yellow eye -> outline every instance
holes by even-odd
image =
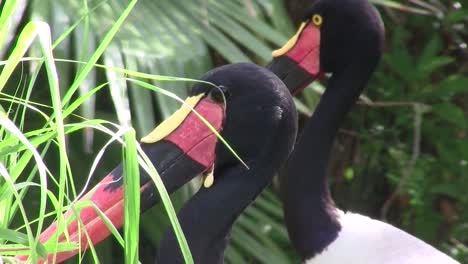
[[[317,26],[320,26],[322,23],[322,16],[317,14],[314,14],[312,17],[312,23]]]

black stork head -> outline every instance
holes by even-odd
[[[223,255],[230,227],[245,207],[250,204],[266,185],[270,183],[273,176],[287,158],[295,141],[295,136],[297,128],[297,118],[292,99],[288,90],[278,77],[264,68],[251,64],[236,64],[219,68],[206,74],[203,78],[215,84],[224,86],[227,94],[227,112],[222,134],[245,161],[249,169],[243,165],[221,144],[217,144],[214,176],[216,181],[211,188],[203,188],[192,197],[177,214],[192,253],[195,263],[223,263]],[[165,234],[161,242],[158,252],[158,263],[184,263],[174,234],[170,228]],[[194,91],[209,89],[206,85],[196,84]]]
[[[368,61],[373,60],[375,65],[379,59],[383,45],[383,37],[384,31],[382,22],[378,12],[367,0],[315,0],[307,10],[297,33],[281,48],[272,53],[273,60],[267,67],[279,77],[293,94],[297,93],[311,82],[325,73],[336,73],[341,71],[357,60],[363,60]]]
[[[202,197],[208,193],[212,200],[219,202],[225,199],[223,207],[228,212],[217,219],[212,217],[208,226],[215,227],[221,223],[226,224],[225,217],[236,214],[245,205],[234,199],[248,191],[244,197],[239,198],[240,201],[251,200],[269,181],[275,171],[290,153],[296,134],[296,115],[290,95],[282,82],[274,74],[259,66],[244,63],[229,65],[215,69],[205,74],[200,80],[211,83],[197,83],[192,87],[191,95],[181,108],[149,134],[141,140],[143,149],[157,169],[168,192],[173,192],[196,176],[205,173],[212,177],[206,177],[197,197]],[[105,214],[118,229],[123,223],[123,204],[122,169],[120,164],[81,200],[89,200]],[[61,242],[70,241],[80,243],[83,250],[90,242],[96,244],[111,234],[104,222],[94,208],[90,206],[82,209],[79,214],[80,219],[84,226],[78,227],[77,221],[73,220],[67,227],[69,241],[62,233],[55,239]],[[159,202],[159,195],[148,174],[140,167],[141,210],[144,211]],[[233,148],[250,169],[245,167],[190,108],[192,108],[207,120]],[[75,255],[77,250],[48,255],[49,262],[53,259],[59,263]],[[239,189],[235,179],[238,174],[226,173],[235,171],[249,178],[250,184],[245,188]],[[54,223],[40,235],[40,241],[45,242],[55,234],[58,224]],[[203,216],[203,206],[208,206],[211,201],[203,198],[201,204],[196,211]],[[256,176],[259,161],[265,164],[259,177]],[[199,215],[193,214],[192,219],[201,223]],[[199,247],[202,243],[192,242],[191,247]],[[26,260],[28,256],[17,256],[21,260]],[[65,216],[73,215],[71,210]]]

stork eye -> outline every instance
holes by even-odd
[[[225,86],[218,86],[211,89],[208,95],[213,101],[220,103],[225,102],[225,100],[227,100],[230,94],[228,90]]]
[[[318,14],[314,14],[312,17],[312,23],[317,26],[320,26],[321,25],[323,21],[322,16]]]

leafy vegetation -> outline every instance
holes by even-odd
[[[0,255],[29,253],[36,257],[51,251],[75,248],[73,244],[38,243],[37,236],[54,219],[66,223],[61,213],[74,205],[76,210],[86,205],[74,202],[79,195],[123,159],[130,174],[144,157],[135,160],[135,139],[151,131],[156,124],[178,108],[180,102],[139,85],[141,81],[163,88],[182,98],[186,96],[191,83],[158,75],[195,78],[216,65],[232,62],[247,61],[263,64],[270,60],[270,50],[284,43],[310,1],[253,0],[217,1],[207,0],[185,1],[123,1],[10,0],[1,2],[0,31],[1,58],[0,93]],[[361,100],[344,126],[337,142],[330,171],[334,196],[340,207],[384,219],[428,241],[463,262],[468,260],[468,215],[464,208],[468,207],[468,179],[467,64],[468,53],[466,45],[468,20],[468,6],[457,3],[402,1],[374,0],[386,24],[387,46],[382,62]],[[282,208],[274,188],[269,188],[236,221],[226,256],[227,263],[295,263],[300,262],[289,244],[286,230],[282,222]],[[138,183],[127,181],[128,223],[123,230],[123,237],[113,228],[114,237],[104,241],[79,258],[83,264],[98,259],[103,263],[134,263],[138,253],[141,263],[152,262],[159,239],[170,223],[162,204],[138,218],[138,195],[133,194]],[[297,99],[298,109],[308,115],[318,100],[322,85],[316,82]],[[172,195],[172,202],[177,209],[197,189],[197,182]],[[172,223],[177,225],[172,213]],[[24,57],[27,49],[30,57]]]

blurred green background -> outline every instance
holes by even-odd
[[[385,220],[425,240],[464,263],[468,263],[468,190],[468,3],[462,1],[374,0],[386,26],[386,46],[384,56],[365,93],[343,125],[335,144],[329,171],[333,196],[340,208]],[[204,0],[161,0],[157,1],[141,0],[136,5],[98,62],[109,66],[120,67],[146,73],[195,78],[214,67],[228,63],[250,61],[264,66],[271,58],[271,50],[280,46],[294,33],[306,7],[315,2],[311,0],[236,0],[226,1]],[[118,0],[99,1],[31,0],[18,2],[9,33],[0,52],[0,59],[5,60],[13,48],[19,33],[28,20],[42,20],[50,25],[54,40],[68,30],[73,30],[54,50],[54,58],[87,61],[100,41],[127,5],[128,1]],[[81,105],[79,115],[88,118],[101,118],[123,124],[130,121],[140,137],[152,130],[154,126],[178,108],[179,102],[120,80],[123,75],[109,70],[96,68],[92,70],[78,90],[77,97],[106,81],[110,82],[107,88]],[[298,263],[299,259],[290,246],[282,220],[281,204],[277,196],[277,186],[273,183],[245,212],[235,224],[226,254],[226,263]],[[77,190],[82,189],[95,155],[109,139],[108,135],[88,129],[69,135],[69,156]],[[152,263],[159,238],[168,224],[164,211],[159,206],[143,214],[140,229],[140,263]],[[301,122],[312,112],[324,86],[316,83],[296,98],[296,103],[302,115]],[[101,263],[121,263],[123,249],[110,237],[96,247]],[[20,94],[31,73],[31,63],[24,63],[13,74],[3,94]],[[82,65],[71,62],[57,62],[60,84],[64,92],[70,85]],[[110,146],[94,175],[103,176],[121,160],[119,146]],[[50,105],[50,94],[44,72],[35,83],[29,100]],[[184,98],[191,84],[181,82],[154,82]],[[52,147],[45,155],[46,164],[51,171],[58,170],[56,151]],[[172,196],[179,207],[196,188],[189,186]],[[32,114],[27,116],[24,131],[41,126],[45,121]],[[37,191],[32,189],[24,199],[33,218]],[[29,56],[42,56],[38,48],[30,49]],[[14,228],[22,224],[17,216],[10,226]],[[32,163],[25,171],[25,176],[35,168]],[[116,105],[128,107],[118,111]],[[93,263],[91,257],[82,263]]]

